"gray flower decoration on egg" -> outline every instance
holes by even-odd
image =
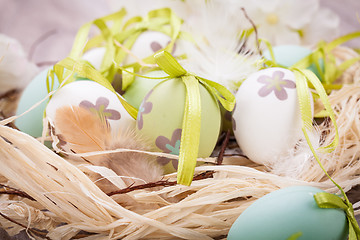
[[[268,96],[271,92],[274,92],[276,97],[280,100],[283,101],[287,99],[288,95],[285,89],[285,88],[289,88],[293,89],[296,88],[296,83],[290,80],[284,79],[284,73],[280,71],[274,71],[271,77],[266,75],[261,75],[257,80],[258,82],[266,84],[258,91],[258,96],[264,97]]]
[[[172,135],[171,139],[165,138],[167,137],[161,136],[157,137],[156,141],[155,142],[156,146],[160,149],[165,153],[171,153],[169,154],[179,155],[180,149],[181,137],[182,129],[175,129]],[[159,164],[164,165],[168,164],[171,161],[174,168],[177,170],[178,166],[178,160],[174,159],[170,159],[162,157],[161,156],[158,160]]]
[[[84,100],[80,102],[79,106],[83,108],[87,109],[91,112],[101,117],[102,118],[114,120],[118,120],[122,117],[121,116],[120,112],[113,109],[108,109],[109,101],[107,98],[103,97],[99,97],[96,101],[96,103],[94,104],[87,100]]]
[[[162,44],[158,43],[160,42],[155,41],[151,42],[150,46],[153,52],[156,52],[162,49],[164,49],[164,47],[160,45]],[[173,45],[172,54],[174,53],[176,48],[176,44]],[[170,42],[170,41],[166,44],[168,45]]]
[[[143,101],[140,106],[138,111],[137,122],[137,126],[140,131],[143,127],[143,115],[145,114],[149,114],[151,111],[153,107],[153,106],[152,102],[147,101],[147,100],[152,93],[154,91],[153,90],[149,91],[147,95],[144,97]]]

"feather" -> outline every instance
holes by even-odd
[[[120,148],[147,151],[152,150],[146,142],[133,130],[122,130],[116,136],[112,136],[110,129],[105,120],[98,117],[98,116],[83,108],[75,106],[66,106],[58,109],[55,116],[54,126],[56,131],[66,143],[69,148],[77,153],[84,153],[88,152],[112,150]],[[162,175],[162,168],[156,162],[156,158],[147,154],[134,152],[120,152],[88,157],[86,159],[95,166],[102,166],[110,169],[120,177],[126,186],[143,184],[160,180]],[[118,188],[105,178],[108,174],[108,171],[103,174],[100,172],[85,171],[92,180],[105,192],[115,191]],[[129,199],[127,197],[119,199]]]
[[[106,145],[109,140],[111,135],[110,130],[107,124],[96,115],[87,110],[87,109],[76,106],[67,106],[59,108],[56,112],[54,124],[56,131],[65,142],[70,149],[77,153],[82,153],[94,151],[102,151],[106,149]]]
[[[145,180],[145,182],[154,182],[160,180],[163,173],[161,167],[156,161],[156,157],[148,155],[143,153],[131,152],[124,152],[120,153],[113,153],[108,156],[109,160],[109,164],[110,168],[114,170],[118,175],[123,176],[132,176],[144,180],[144,181],[135,180],[127,179],[123,180],[129,184],[143,184]],[[137,150],[150,151],[155,150],[148,146],[150,146],[145,139],[144,139],[133,130],[128,129],[123,131],[119,132],[118,136],[114,136],[110,149],[124,148]]]
[[[190,32],[195,40],[195,44],[185,41],[179,42],[179,48],[184,49],[187,57],[183,64],[186,69],[198,75],[219,83],[225,86],[230,90],[235,92],[243,80],[252,73],[258,71],[260,66],[258,63],[259,57],[255,48],[248,48],[245,39],[241,37],[245,30],[250,29],[251,27],[239,8],[230,4],[223,4],[222,2],[208,1],[196,1],[198,11],[193,13],[194,15],[185,23],[184,27],[186,31]],[[238,12],[233,10],[238,8]]]

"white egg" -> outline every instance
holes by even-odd
[[[100,48],[95,48],[91,49],[83,54],[82,59],[88,61],[95,69],[100,70],[101,65],[103,58],[105,54],[106,48],[102,47],[98,47]]]
[[[133,128],[135,127],[135,121],[124,108],[115,94],[103,86],[93,81],[87,80],[75,81],[64,86],[55,93],[49,102],[46,108],[46,115],[51,125],[54,121],[57,109],[64,106],[78,106],[89,109],[90,111],[105,115],[113,133],[117,133],[120,129]]]
[[[240,87],[236,95],[236,105],[233,112],[234,134],[238,144],[242,150],[252,161],[262,164],[268,164],[275,163],[279,158],[283,154],[295,146],[296,142],[302,137],[301,122],[301,118],[296,87],[295,77],[292,71],[282,68],[269,68],[257,72],[249,76]]]
[[[164,48],[170,43],[171,39],[169,36],[161,32],[153,31],[146,31],[139,35],[139,36],[136,40],[131,49],[132,54],[136,56],[139,59],[143,59],[152,55],[159,50]],[[130,55],[129,55],[125,58],[124,65],[131,64],[137,61],[137,59]],[[176,50],[175,47],[174,50]]]

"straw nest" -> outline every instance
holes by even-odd
[[[109,196],[98,188],[83,171],[87,166],[63,158],[30,136],[5,125],[12,121],[13,117],[0,121],[0,183],[2,184],[0,206],[0,225],[13,235],[25,228],[34,238],[63,239],[79,238],[86,239],[146,239],[219,239],[225,238],[232,224],[245,209],[257,199],[277,189],[295,185],[311,185],[332,193],[339,193],[338,189],[329,181],[310,153],[304,142],[285,157],[286,162],[275,166],[265,166],[257,165],[240,155],[226,156],[221,165],[216,165],[217,158],[205,159],[208,163],[196,168],[194,182],[188,187],[174,184],[176,173],[164,176],[163,180],[136,188],[131,186]],[[340,140],[338,147],[331,153],[318,153],[325,168],[337,183],[347,192],[360,182],[360,65],[358,62],[344,73],[340,81],[346,83],[341,90],[333,91],[329,97],[336,114]],[[336,132],[329,121],[324,121],[316,127],[314,134],[314,145],[325,145],[332,141]],[[335,49],[334,53],[340,62],[357,55],[354,51],[344,47]],[[286,171],[292,159],[302,158],[302,166],[293,171]],[[116,202],[118,197],[125,194],[132,200],[132,205],[122,206]],[[360,203],[354,203],[355,210]],[[120,148],[116,151],[126,151]]]

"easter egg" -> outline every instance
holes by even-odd
[[[152,55],[156,52],[164,48],[170,43],[171,39],[169,36],[161,32],[153,31],[146,31],[142,33],[141,33],[131,48],[131,50],[132,54],[136,56],[138,59],[134,58],[133,56],[129,55],[125,58],[124,65],[131,64],[135,62],[139,59],[143,59]],[[175,50],[176,49],[174,49],[173,54]]]
[[[276,63],[281,65],[285,67],[290,67],[302,59],[306,57],[312,53],[312,50],[305,47],[294,45],[281,45],[273,47],[273,51]],[[320,76],[319,72],[316,67],[314,63],[307,68],[316,74],[320,80]],[[263,54],[266,59],[271,60],[271,56],[269,51],[267,50]],[[321,59],[319,62],[320,66],[322,68],[322,72],[324,69],[323,62]]]
[[[128,113],[120,102],[117,96],[112,92],[103,86],[93,81],[87,80],[82,81],[76,81],[68,84],[59,89],[53,96],[46,107],[46,116],[49,120],[50,124],[54,125],[54,120],[57,109],[64,106],[77,106],[85,108],[92,112],[105,117],[110,126],[113,133],[117,133],[119,129],[134,128],[135,121]]]
[[[88,61],[95,69],[100,70],[100,69],[104,55],[105,55],[106,48],[102,47],[98,47],[100,48],[95,48],[91,49],[83,54],[82,59]]]
[[[292,71],[282,68],[269,68],[257,72],[249,76],[242,84],[236,94],[236,105],[233,111],[233,128],[235,137],[238,144],[244,153],[253,161],[257,163],[264,164],[277,162],[279,157],[295,146],[296,142],[303,136],[301,128],[302,127],[301,118],[296,88],[295,77]]]
[[[340,209],[328,208],[319,208],[314,198],[315,194],[323,191],[314,187],[306,186],[295,186],[278,190],[264,196],[256,201],[241,214],[231,227],[227,240],[234,240],[242,239],[251,240],[286,240],[296,236],[296,238],[291,239],[304,240],[308,240],[312,239],[321,240],[347,240],[348,228],[346,215],[344,211]]]
[[[46,85],[46,81],[48,69],[46,69],[39,73],[27,86],[24,90],[20,98],[16,113],[18,115],[23,113],[29,109],[34,105],[44,99],[48,94]],[[34,137],[40,137],[42,134],[43,126],[42,122],[46,105],[48,101],[46,99],[35,108],[29,112],[17,119],[15,121],[16,126],[22,131]],[[55,79],[53,89],[57,89],[59,84],[57,79]]]
[[[143,99],[149,91],[159,83],[165,79],[152,79],[140,77],[137,76],[132,84],[127,88],[125,94],[124,92],[123,96],[127,101],[130,104],[137,109],[138,109]],[[163,71],[153,71],[144,75],[144,76],[151,77],[164,77],[169,76]]]
[[[137,128],[139,133],[149,140],[158,151],[178,155],[179,153],[180,143],[185,105],[186,90],[183,81],[179,78],[176,78],[164,81],[155,86],[145,97],[139,109],[137,120]],[[221,124],[221,115],[217,101],[213,96],[203,85],[199,84],[200,97],[201,101],[201,129],[197,129],[200,133],[200,139],[198,157],[206,157],[210,156],[216,144],[219,135]],[[165,172],[169,172],[174,171],[177,167],[177,161],[159,162],[165,166]]]

